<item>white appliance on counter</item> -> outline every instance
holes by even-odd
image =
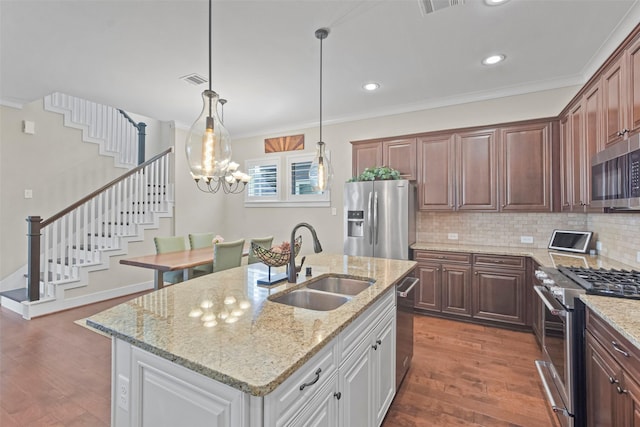
[[[383,181],[363,181],[346,183],[344,189],[344,255],[365,256],[396,259],[409,259],[409,246],[414,243],[416,238],[415,221],[415,210],[416,190],[415,186],[407,180],[387,180]]]

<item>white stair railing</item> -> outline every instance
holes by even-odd
[[[138,153],[139,129],[133,126],[129,118],[116,108],[62,93],[56,92],[44,97],[44,106],[45,110],[59,113],[64,115],[65,126],[82,129],[84,141],[100,144],[100,154],[109,155],[115,158],[118,166],[129,168],[138,165]]]
[[[120,249],[121,237],[137,234],[138,225],[152,222],[155,213],[168,211],[171,202],[169,192],[170,166],[169,159],[172,149],[169,149],[131,170],[50,218],[43,221],[40,217],[28,217],[29,229],[29,253],[27,281],[29,301],[34,301],[43,298],[55,298],[55,289],[53,285],[78,280],[79,267],[100,263],[103,251]]]

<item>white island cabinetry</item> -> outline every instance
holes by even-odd
[[[114,350],[112,404],[113,425],[117,427],[186,425],[216,427],[273,427],[294,426],[371,427],[380,425],[395,394],[395,333],[396,311],[395,288],[392,287],[362,314],[272,392],[263,397],[252,395],[171,362],[119,339],[114,339]]]

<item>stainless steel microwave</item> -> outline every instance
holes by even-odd
[[[591,163],[592,197],[591,206],[598,207],[620,209],[640,209],[640,134],[636,134],[627,140],[618,143],[594,155]]]

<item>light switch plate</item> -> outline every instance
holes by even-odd
[[[640,251],[638,251],[636,257],[636,262],[640,263]]]
[[[27,199],[31,199],[33,196],[33,191],[30,189],[25,189],[24,192],[24,198]]]
[[[458,240],[458,233],[448,233],[448,239],[451,240]]]
[[[35,134],[35,122],[31,121],[23,120],[23,132],[26,134]]]

